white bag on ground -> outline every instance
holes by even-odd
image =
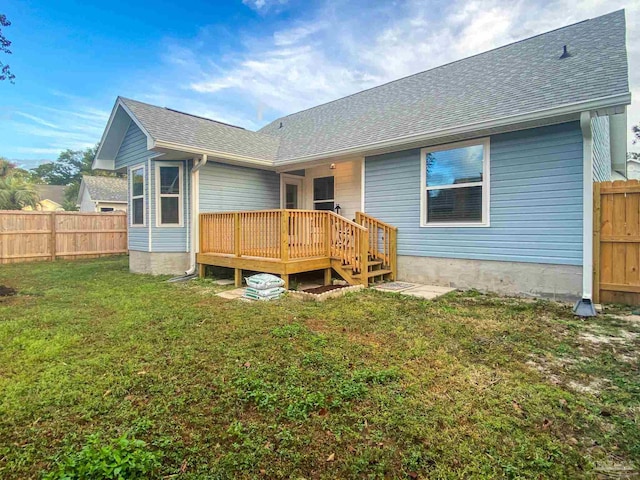
[[[274,275],[263,273],[261,274],[257,274],[250,277],[246,277],[245,280],[248,287],[258,290],[266,290],[284,286],[284,281],[280,278]]]
[[[279,287],[263,290],[258,290],[250,287],[246,288],[244,293],[244,297],[255,300],[272,300],[280,298],[286,289]]]
[[[280,287],[270,288],[262,290],[256,289],[251,287],[247,287],[244,292],[263,297],[277,296],[281,295],[285,290],[284,288]]]

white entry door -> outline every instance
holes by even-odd
[[[281,207],[288,209],[300,209],[302,205],[302,199],[303,179],[298,177],[286,175],[282,175],[281,190]]]

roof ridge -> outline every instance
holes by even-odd
[[[551,30],[547,31],[485,51],[459,59],[399,78],[362,90],[308,108],[279,117],[270,122],[257,131],[263,134],[262,130],[279,121],[298,114],[353,97],[364,93],[373,90],[429,72],[477,57],[481,56],[521,43],[531,40],[538,37],[572,27],[620,12],[625,12],[624,7],[605,14],[583,20]]]

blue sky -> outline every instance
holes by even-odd
[[[638,97],[640,48],[640,0],[621,2],[614,0],[550,0],[539,2],[505,0],[389,1],[296,0],[158,1],[35,1],[3,0],[0,10],[14,23],[4,32],[12,42],[13,56],[3,58],[16,76],[16,84],[0,83],[0,154],[29,167],[42,161],[55,159],[61,149],[90,147],[99,140],[117,94],[255,129],[273,118],[558,27],[625,7],[627,11],[628,39],[632,90]],[[640,122],[640,110],[634,103],[630,111],[630,122]]]

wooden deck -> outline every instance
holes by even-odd
[[[292,210],[281,209],[277,210],[251,211],[200,214],[200,251],[197,255],[200,275],[204,275],[204,265],[211,265],[235,269],[235,282],[239,287],[242,282],[242,271],[246,270],[277,274],[283,278],[288,288],[289,275],[309,271],[324,270],[325,285],[330,283],[334,271],[351,284],[368,284],[377,279],[395,279],[396,267],[396,228],[367,215],[358,212],[355,223],[332,212],[324,211]]]

